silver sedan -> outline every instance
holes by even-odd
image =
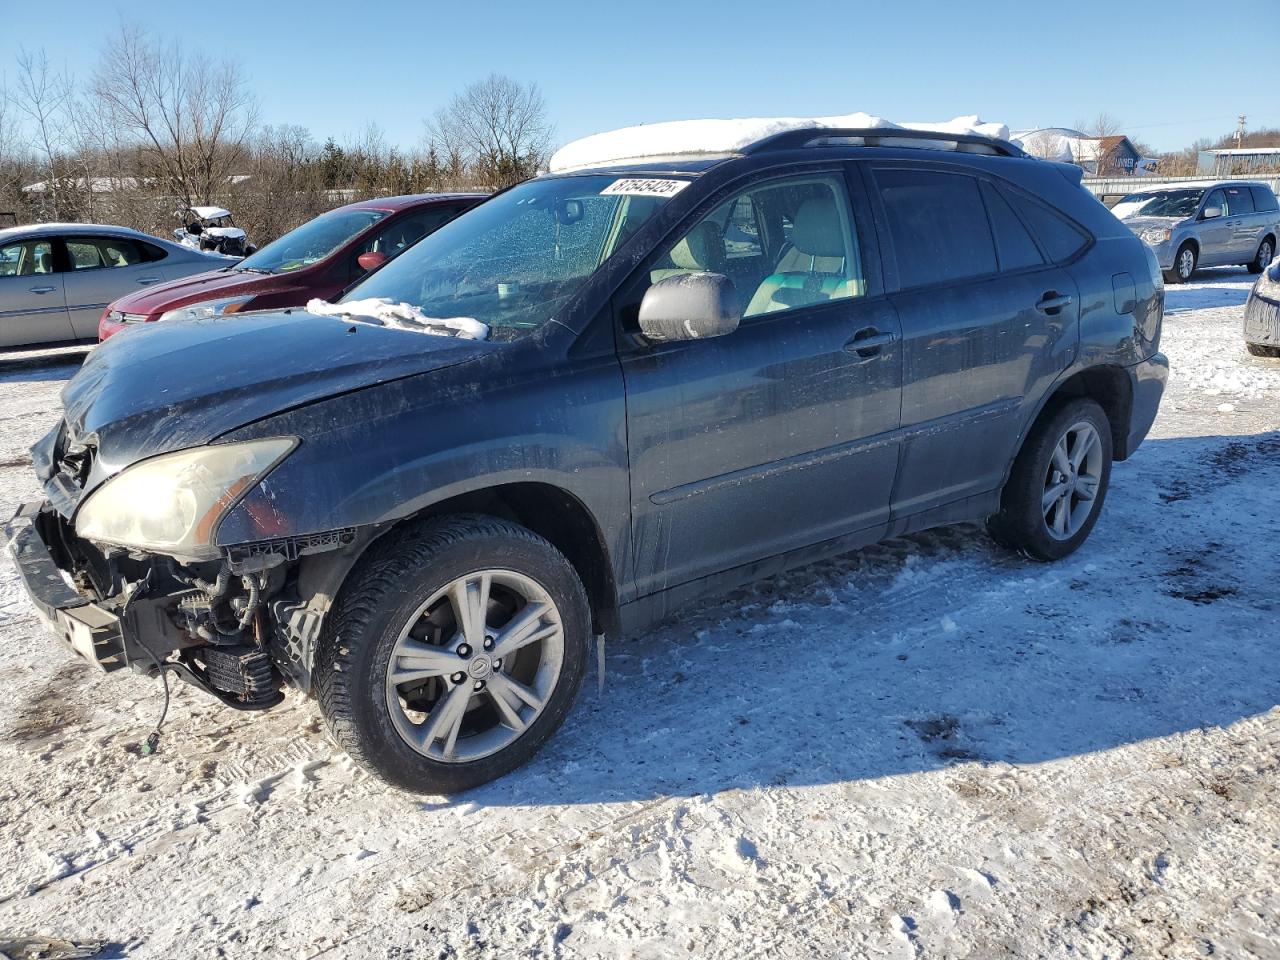
[[[237,260],[197,251],[123,227],[82,224],[44,224],[0,229],[0,347],[19,346],[96,339],[99,318],[108,303],[141,287],[229,266]]]

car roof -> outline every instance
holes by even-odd
[[[459,193],[437,193],[402,195],[357,201],[335,209],[350,210],[377,210],[395,212],[414,207],[456,202],[460,200],[484,200],[490,195],[483,193]]]
[[[1232,179],[1204,179],[1152,184],[1146,186],[1136,185],[1131,194],[1151,193],[1172,190],[1186,190],[1195,189],[1204,190],[1228,186],[1241,186],[1260,187],[1269,186],[1265,182],[1256,180]]]
[[[55,235],[91,235],[112,234],[131,237],[154,243],[167,241],[131,228],[115,225],[75,223],[42,223],[22,225],[0,229],[0,241],[22,237],[29,237]]]

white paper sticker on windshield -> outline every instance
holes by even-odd
[[[652,178],[618,179],[601,191],[601,195],[650,196],[668,198],[674,196],[689,185],[690,181]]]

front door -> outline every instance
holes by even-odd
[[[73,336],[67,314],[62,273],[56,271],[52,238],[43,237],[6,242],[0,249],[0,347],[69,340]]]
[[[728,197],[643,269],[620,299],[620,346],[627,397],[635,582],[640,596],[840,536],[867,530],[872,540],[885,528],[897,458],[901,367],[896,314],[869,276],[843,171],[766,181]],[[645,345],[631,325],[645,288],[661,278],[703,270],[732,277],[744,317],[736,332],[710,340]]]

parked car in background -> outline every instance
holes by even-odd
[[[1248,352],[1256,356],[1280,358],[1280,256],[1269,264],[1253,287],[1246,304],[1243,334]]]
[[[104,344],[64,389],[65,416],[32,451],[47,500],[24,505],[7,530],[27,592],[61,639],[101,667],[179,676],[241,710],[274,707],[286,683],[315,694],[334,738],[352,757],[399,787],[438,794],[474,787],[526,761],[565,719],[588,665],[593,636],[641,631],[691,599],[910,531],[984,517],[995,540],[1035,560],[1057,560],[1080,547],[1100,516],[1114,461],[1131,457],[1152,427],[1169,369],[1159,349],[1165,289],[1153,254],[1080,186],[1080,168],[1033,159],[1006,141],[975,135],[814,125],[777,132],[786,121],[745,121],[695,140],[687,124],[658,124],[591,139],[574,162],[496,195],[406,250],[317,315],[296,309],[163,324]],[[803,657],[849,656],[847,647]]]
[[[122,227],[86,224],[43,224],[0,229],[0,347],[31,345],[93,339],[98,334],[98,322],[105,305],[123,295],[193,274],[204,273],[229,265],[226,257],[202,252]]]
[[[245,231],[236,225],[230,211],[214,206],[194,206],[177,211],[176,215],[184,224],[173,231],[176,240],[183,245],[202,251],[220,253],[228,256],[243,257],[258,249],[248,242]]]
[[[327,212],[275,240],[242,261],[216,273],[158,286],[120,299],[103,312],[97,334],[103,340],[131,324],[170,319],[189,319],[243,311],[298,306],[313,298],[327,299],[336,295],[365,272],[376,267],[485,198],[483,194],[426,194],[384,198],[358,202]]]
[[[1199,266],[1247,265],[1250,272],[1258,273],[1274,258],[1280,233],[1280,205],[1268,184],[1253,181],[1225,180],[1165,185],[1128,194],[1111,209],[1118,218],[1153,249],[1168,282],[1186,282]]]

